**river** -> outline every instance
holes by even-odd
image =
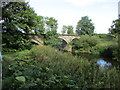
[[[98,55],[85,54],[81,54],[79,57],[85,58],[91,61],[92,60],[93,60],[98,64],[101,69],[102,67],[102,69],[106,67],[111,68],[115,67],[119,69],[120,71],[120,62],[118,62],[115,60],[114,60],[111,58],[102,57]]]

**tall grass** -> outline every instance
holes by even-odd
[[[97,87],[106,88],[115,87],[119,87],[120,80],[119,75],[116,69],[114,68],[111,70],[104,69],[104,71],[101,71],[96,63],[92,61],[91,62],[87,60],[82,58],[78,58],[71,55],[67,53],[64,53],[54,49],[54,48],[49,47],[45,46],[37,46],[32,49],[30,54],[32,58],[33,59],[38,61],[39,63],[40,61],[40,66],[45,66],[53,70],[53,73],[59,75],[63,75],[72,77],[76,82],[76,85],[78,85],[78,87]],[[110,84],[111,86],[108,85]]]
[[[99,69],[99,67],[96,63],[92,61],[88,61],[87,59],[80,58],[72,56],[70,53],[65,53],[57,50],[51,47],[45,46],[34,46],[26,55],[26,52],[24,57],[22,56],[23,52],[21,53],[14,54],[17,56],[18,55],[17,59],[10,65],[9,65],[4,74],[8,74],[3,77],[3,88],[6,89],[21,89],[25,88],[27,89],[31,89],[38,88],[36,89],[45,88],[89,88],[119,88],[120,86],[120,79],[119,75],[120,75],[119,71],[116,70],[116,68],[110,69],[107,68],[103,70]]]

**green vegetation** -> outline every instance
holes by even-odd
[[[120,37],[119,33],[120,28],[120,24],[119,20],[114,21],[111,27],[110,32],[112,34],[94,34],[94,26],[91,19],[87,16],[82,17],[77,24],[76,30],[76,34],[81,35],[80,39],[76,39],[69,43],[69,47],[71,44],[73,48],[72,54],[63,52],[61,48],[62,40],[58,38],[59,34],[57,32],[58,24],[56,19],[52,17],[48,17],[38,16],[31,7],[27,3],[23,2],[6,2],[8,3],[3,3],[2,8],[3,17],[2,18],[3,22],[0,22],[4,25],[2,26],[3,30],[3,44],[2,42],[3,50],[3,59],[2,63],[3,69],[3,90],[29,89],[58,88],[79,88],[83,89],[92,88],[120,88],[120,70],[115,67],[111,68],[106,67],[102,70],[99,66],[94,60],[88,60],[87,58],[79,57],[80,55],[85,53],[88,54],[99,55],[114,58],[114,60],[120,61],[120,57],[119,51],[120,45],[119,41]],[[29,35],[35,35],[44,37],[44,45],[33,46],[30,40]],[[62,34],[74,34],[73,30],[73,26],[68,25],[68,26],[64,25],[63,28]]]
[[[118,34],[116,33],[120,34],[120,19],[116,19],[118,20],[114,20],[112,24],[110,30],[109,28],[109,32],[113,34]]]
[[[3,48],[19,49],[22,50],[28,48],[26,49],[30,49],[31,46],[30,41],[27,35],[25,34],[31,34],[36,29],[32,29],[38,26],[37,20],[38,18],[34,11],[33,10],[28,4],[29,3],[19,2],[21,3],[15,2],[8,2],[10,3],[5,3],[5,5],[3,5],[2,9],[2,13],[3,15],[2,20],[4,20],[2,28],[3,28],[2,32],[3,40],[2,38],[3,42]],[[43,32],[41,31],[40,31],[38,32]]]
[[[114,20],[112,25],[110,29],[109,30],[110,33],[117,36],[118,38],[118,48],[115,50],[114,51],[116,54],[115,53],[116,59],[120,61],[120,19],[116,19],[118,20]]]
[[[83,36],[82,35],[78,41],[78,39],[73,41],[73,51],[77,53],[78,51],[78,53],[82,52],[86,53],[84,52],[89,53],[90,53],[90,52],[94,46],[96,46],[99,42],[99,38],[94,36],[84,35]]]
[[[37,15],[34,11],[29,5],[28,3],[22,2],[7,2],[9,3],[4,3],[2,7],[2,15],[3,13],[2,21],[3,19],[2,28],[3,28],[2,32],[3,40],[2,46],[4,49],[2,50],[6,52],[13,51],[26,49],[30,49],[32,45],[29,36],[29,35],[33,34],[32,35],[44,36],[45,38],[45,44],[48,45],[58,47],[59,43],[60,45],[60,40],[56,38],[60,34],[57,34],[57,24],[58,26],[57,20],[52,17],[48,17],[38,16]],[[54,39],[56,43],[57,41],[57,44],[54,44]],[[15,50],[10,50],[13,49]]]
[[[106,66],[106,69],[102,70],[99,67],[94,61],[89,61],[85,59],[75,57],[70,54],[66,53],[64,53],[53,48],[46,46],[35,46],[31,50],[27,50],[20,52],[15,53],[17,54],[12,54],[8,59],[8,56],[4,55],[3,58],[3,89],[8,89],[9,87],[9,90],[18,89],[23,89],[48,88],[83,88],[81,89],[90,88],[118,88],[120,87],[119,83],[120,83],[119,75],[120,75],[119,71],[115,68],[111,69],[108,69]],[[4,63],[7,61],[9,61],[9,65]]]
[[[62,32],[61,30],[62,34],[74,34],[73,27],[74,26],[68,25],[69,26],[63,25]]]
[[[91,18],[90,20],[88,16],[85,16],[81,18],[82,19],[78,21],[76,28],[76,33],[79,35],[83,35],[87,34],[90,35],[94,33],[94,28],[95,28],[93,24]]]
[[[54,47],[58,49],[62,48],[61,47],[60,44],[61,46],[61,40],[57,38],[59,35],[58,33],[57,35],[57,24],[58,26],[57,20],[51,17],[52,18],[48,18],[48,16],[45,20],[46,24],[46,28],[45,37],[44,44],[47,45]]]
[[[45,40],[45,44],[53,47],[57,49],[61,49],[62,48],[61,45],[62,44],[61,39],[59,39],[56,37],[52,37],[49,39]]]
[[[72,43],[73,47],[73,54],[81,55],[80,54],[82,53],[95,54],[111,58],[114,57],[115,57],[116,52],[115,51],[117,48],[117,38],[114,36],[110,34],[96,34],[98,35],[88,36],[90,35],[85,35],[81,36],[81,37],[78,41],[78,39],[73,41]]]

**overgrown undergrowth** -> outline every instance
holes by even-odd
[[[11,89],[9,90],[18,89],[23,89],[46,88],[119,88],[120,86],[120,76],[119,78],[120,73],[116,68],[110,69],[107,68],[103,70],[101,70],[97,64],[93,61],[88,61],[87,59],[79,58],[75,57],[70,54],[62,52],[50,47],[46,46],[36,46],[29,50],[23,51],[10,56],[9,57],[3,56],[3,89]],[[13,60],[12,61],[12,62],[9,61]]]
[[[108,58],[117,58],[118,53],[117,50],[118,50],[117,37],[114,36],[110,34],[99,34],[91,36],[87,35],[82,35],[80,39],[79,40],[75,40],[72,42],[73,50],[73,54],[78,55],[78,56],[82,53],[92,54],[96,55],[100,55]],[[118,58],[117,60],[119,61]]]

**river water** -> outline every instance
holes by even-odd
[[[114,60],[111,58],[107,58],[96,55],[85,54],[81,54],[79,57],[85,58],[91,61],[92,60],[93,60],[98,64],[101,69],[102,67],[102,69],[107,67],[110,68],[116,67],[117,68],[120,70],[120,62],[118,62]]]

